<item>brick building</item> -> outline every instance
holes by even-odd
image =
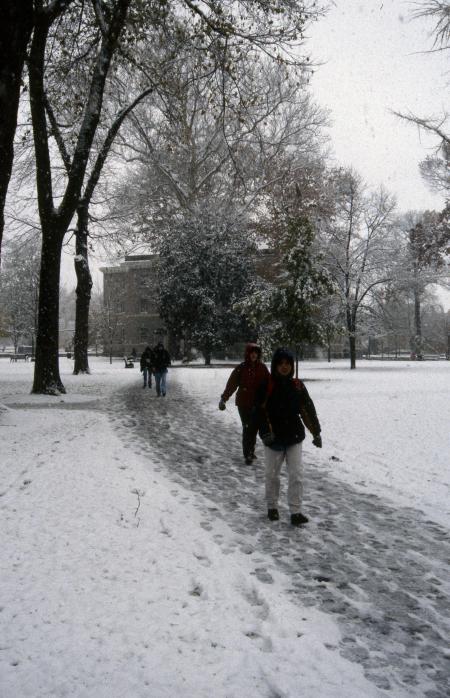
[[[111,344],[112,355],[129,355],[133,347],[140,354],[147,345],[153,346],[159,341],[167,342],[167,333],[157,311],[157,255],[129,255],[120,265],[104,267],[100,270],[103,274],[103,282],[104,292],[103,297],[105,318],[107,327],[104,338],[105,353],[109,353]]]
[[[103,273],[104,293],[103,297],[105,314],[110,331],[106,332],[103,340],[105,353],[112,351],[112,355],[121,356],[129,354],[134,347],[139,354],[148,345],[153,346],[160,340],[170,348],[170,339],[163,322],[159,316],[157,306],[157,273],[158,255],[128,255],[120,265],[103,267],[99,270]],[[256,260],[256,271],[262,277],[272,280],[276,276],[275,255],[270,250],[260,250]],[[240,347],[236,355],[240,355]]]

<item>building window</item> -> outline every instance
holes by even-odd
[[[148,328],[142,326],[142,327],[139,328],[139,334],[140,342],[146,342],[148,337],[149,331],[148,333]]]
[[[140,313],[148,313],[149,309],[149,302],[147,298],[140,298],[139,305],[139,309]]]

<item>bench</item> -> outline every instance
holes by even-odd
[[[26,361],[30,358],[28,354],[12,354],[10,357],[10,362],[17,362],[18,360],[22,360]]]
[[[134,361],[133,357],[124,357],[125,368],[134,368]]]

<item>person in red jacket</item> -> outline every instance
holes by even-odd
[[[255,458],[255,448],[258,429],[257,417],[255,411],[255,401],[258,388],[267,382],[270,374],[266,366],[261,360],[261,348],[253,343],[248,343],[245,350],[245,360],[233,369],[219,403],[219,409],[224,410],[228,400],[237,389],[236,402],[242,424],[242,446],[245,463],[249,465]]]

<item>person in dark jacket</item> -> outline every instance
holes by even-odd
[[[261,385],[267,382],[269,375],[268,369],[261,360],[261,348],[253,343],[248,343],[245,350],[245,360],[233,369],[219,403],[219,409],[224,410],[227,401],[237,389],[236,402],[242,424],[242,445],[245,464],[251,464],[255,457],[255,449],[258,430],[258,423],[255,408],[256,392]]]
[[[265,446],[265,491],[268,510],[268,518],[272,521],[279,520],[278,503],[280,487],[280,473],[283,462],[286,461],[288,473],[288,502],[292,525],[298,526],[307,522],[308,518],[301,512],[303,488],[302,475],[302,443],[305,438],[305,425],[313,436],[313,443],[317,448],[322,448],[321,429],[314,405],[303,382],[294,378],[294,357],[290,351],[280,347],[274,353],[271,364],[271,372],[269,380],[259,389],[257,397],[260,419],[260,436]]]
[[[143,388],[145,389],[147,385],[151,390],[152,384],[152,352],[150,346],[147,346],[144,350],[141,355],[140,362],[140,370],[143,375],[143,381],[144,379]]]
[[[163,343],[159,342],[153,350],[152,357],[152,365],[155,378],[156,390],[157,396],[166,396],[166,381],[168,368],[171,364],[171,358],[168,351],[164,347]]]

